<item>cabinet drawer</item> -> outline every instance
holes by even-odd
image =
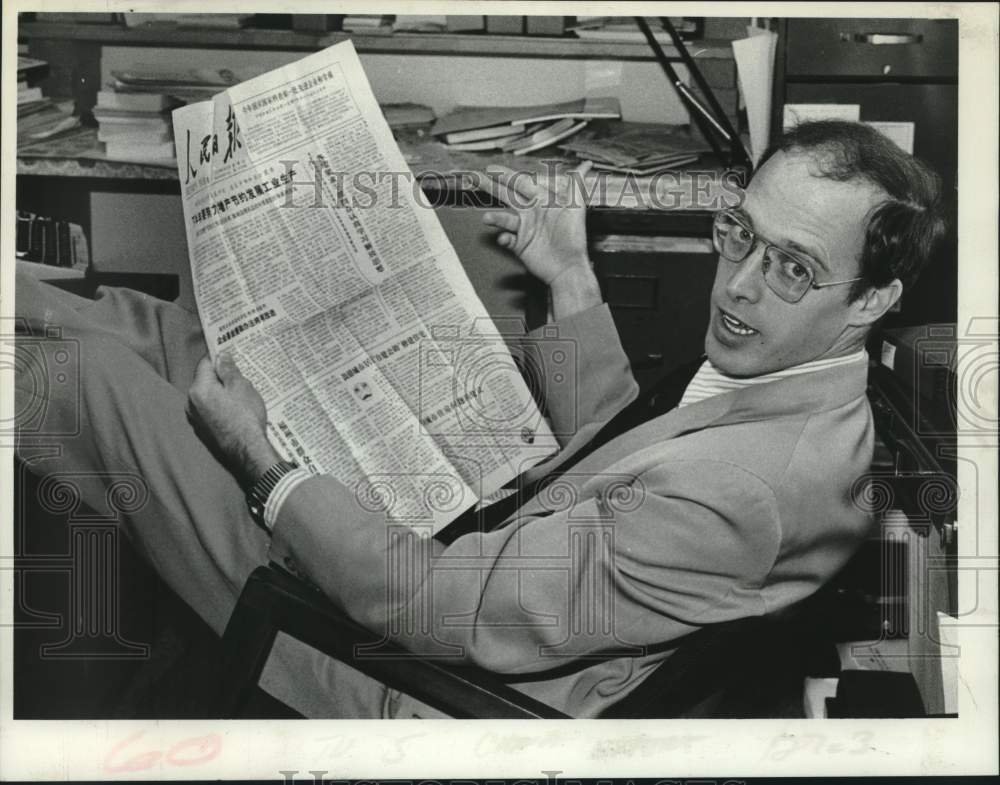
[[[699,356],[703,351],[709,313],[709,298],[715,275],[714,253],[611,253],[591,250],[597,275],[617,328],[622,345],[632,364],[633,372],[642,389],[646,390],[668,371]]]
[[[923,78],[956,79],[958,72],[958,20],[896,19],[845,19],[790,19],[788,23],[786,65],[787,77],[822,77]]]

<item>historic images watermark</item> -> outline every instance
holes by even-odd
[[[645,177],[601,171],[584,173],[577,169],[565,171],[559,161],[547,159],[540,162],[541,171],[517,171],[502,175],[497,171],[460,170],[438,171],[431,169],[415,174],[411,171],[360,170],[352,172],[333,170],[321,154],[307,161],[281,160],[284,172],[273,180],[269,189],[280,195],[282,208],[304,208],[399,209],[410,203],[431,210],[441,203],[432,195],[448,191],[471,195],[467,205],[488,207],[496,204],[494,178],[504,176],[506,202],[514,209],[534,207],[599,206],[609,208],[632,208],[640,206],[656,210],[686,209],[715,210],[735,207],[742,203],[744,180],[738,172],[706,169],[665,170]],[[410,195],[409,201],[402,198],[406,190]]]

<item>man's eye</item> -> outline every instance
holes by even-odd
[[[790,279],[798,281],[808,280],[811,276],[811,272],[808,267],[801,263],[792,259],[784,258],[781,263],[781,269],[783,274]]]
[[[737,226],[734,230],[735,239],[741,243],[750,243],[753,239],[753,234],[747,229],[741,226]]]

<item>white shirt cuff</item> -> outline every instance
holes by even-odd
[[[264,508],[264,522],[268,531],[272,531],[275,525],[279,511],[284,501],[294,488],[305,480],[310,478],[313,474],[307,469],[300,467],[288,472],[280,478],[269,496]]]

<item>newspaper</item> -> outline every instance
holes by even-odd
[[[361,504],[424,530],[438,531],[461,512],[557,450],[556,439],[534,401],[503,340],[474,291],[433,210],[418,203],[410,173],[375,100],[352,44],[344,42],[228,89],[209,100],[174,110],[173,119],[185,222],[196,301],[210,354],[228,350],[268,404],[268,436],[279,453],[316,473],[329,473],[356,490]]]

